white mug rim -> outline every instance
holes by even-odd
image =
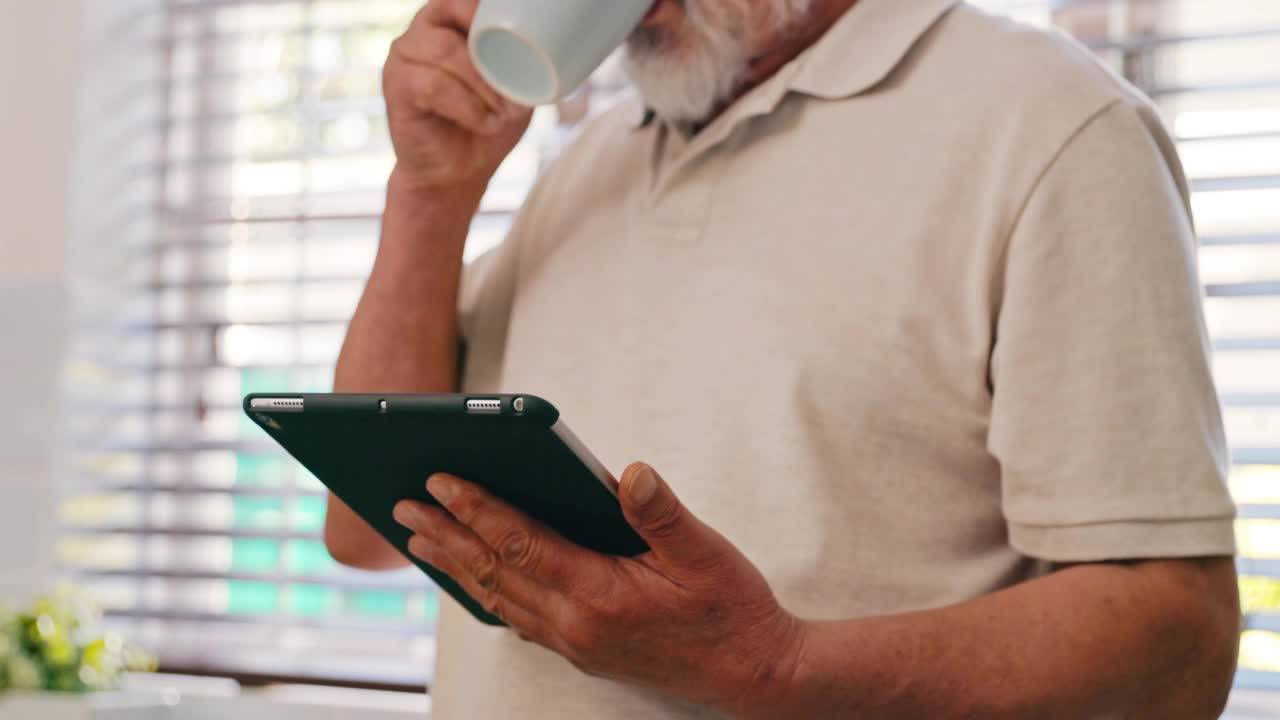
[[[546,52],[512,25],[498,22],[471,28],[469,33],[468,44],[474,65],[486,82],[497,91],[511,100],[524,105],[533,106],[543,105],[554,101],[560,96],[561,78],[555,64]],[[537,56],[549,73],[551,80],[551,92],[544,96],[539,97],[525,96],[521,97],[502,86],[482,64],[473,60],[478,57],[477,44],[481,35],[490,32],[504,33],[513,37]]]

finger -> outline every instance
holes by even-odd
[[[646,542],[656,556],[672,563],[698,568],[716,567],[731,547],[719,533],[702,522],[682,504],[671,489],[650,466],[637,462],[626,469],[621,482],[622,491],[620,495],[624,514],[629,523]]]
[[[512,604],[505,608],[506,614],[500,617],[520,639],[543,646],[559,654],[564,655],[568,652],[568,647],[554,630],[552,623],[517,605]]]
[[[478,599],[485,596],[485,592],[451,555],[442,551],[427,539],[417,536],[410,539],[410,552],[417,557],[455,580],[464,592],[481,603],[490,614],[503,621],[522,641],[536,643],[564,657],[571,657],[572,651],[558,630],[564,615],[555,616],[545,615],[540,611],[530,609],[506,594],[489,598],[488,605]],[[558,611],[563,611],[568,606],[563,606]]]
[[[535,615],[547,614],[550,618],[556,603],[555,592],[531,578],[503,566],[495,552],[472,531],[459,523],[445,511],[427,504],[405,501],[396,506],[395,514],[396,520],[416,533],[409,543],[409,553],[447,574],[464,587],[470,596],[492,613],[502,618],[500,611],[512,605],[520,606]]]
[[[411,26],[424,25],[435,25],[453,28],[465,34],[471,26],[478,7],[478,0],[430,0],[415,16]]]
[[[505,566],[562,592],[581,590],[583,585],[607,570],[602,557],[568,541],[554,531],[475,485],[450,475],[440,474],[429,479],[427,489],[460,522],[468,527],[492,549]]]
[[[481,97],[487,106],[496,113],[514,113],[509,103],[485,81],[471,60],[465,37],[456,30],[433,26],[409,32],[397,40],[392,49],[400,60],[416,66],[428,66],[449,73]]]
[[[508,598],[498,598],[486,610],[511,628],[523,641],[537,643],[546,648],[564,654],[566,648],[556,632],[556,624]],[[472,597],[478,597],[482,590],[447,553],[436,550],[427,539],[415,536],[410,542],[410,551],[435,568],[457,581],[464,591]]]

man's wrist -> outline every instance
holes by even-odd
[[[812,640],[812,625],[783,610],[772,639],[760,647],[761,656],[756,665],[758,669],[749,680],[729,709],[730,715],[736,718],[776,718],[788,715],[788,709],[794,707],[802,673]]]
[[[468,219],[477,212],[488,185],[488,181],[465,181],[443,185],[425,183],[415,178],[412,172],[397,164],[393,168],[388,180],[387,201],[389,208],[394,205],[403,206],[424,213],[464,216]]]
[[[416,184],[397,168],[388,179],[385,208],[383,213],[381,239],[378,254],[380,260],[394,258],[395,263],[417,265],[419,260],[435,262],[456,256],[460,259],[473,218],[477,212],[485,189],[461,187],[446,190],[428,188]]]

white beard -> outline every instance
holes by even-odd
[[[641,27],[628,41],[623,59],[626,72],[641,94],[648,108],[664,119],[676,123],[695,123],[705,120],[718,106],[731,99],[746,79],[754,49],[748,46],[752,28],[764,26],[779,30],[785,29],[807,13],[812,0],[763,0],[763,8],[756,8],[754,0],[688,0],[686,4],[687,22],[676,37],[664,30]]]

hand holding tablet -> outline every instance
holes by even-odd
[[[255,394],[244,399],[245,412],[349,507],[483,623],[502,624],[444,573],[410,554],[407,545],[412,533],[393,519],[393,510],[400,501],[410,499],[439,505],[426,489],[427,478],[441,473],[466,479],[552,529],[576,545],[607,554],[633,557],[649,549],[623,517],[616,493],[616,483],[604,467],[569,430],[552,403],[532,395],[436,395]]]

